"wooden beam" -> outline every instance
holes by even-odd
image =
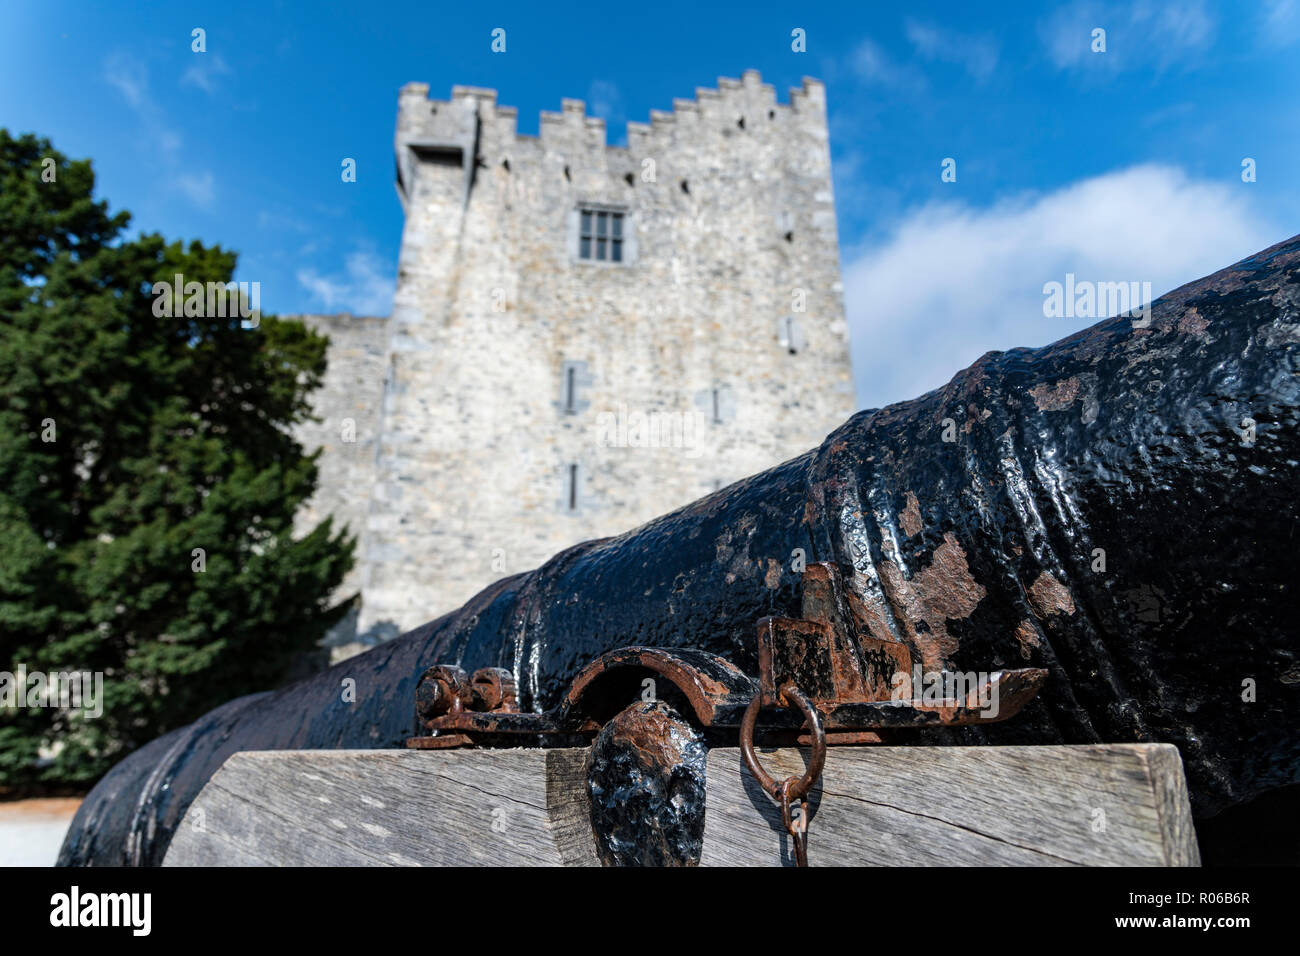
[[[245,752],[232,756],[198,796],[173,839],[164,865],[597,865],[585,797],[585,749],[562,750],[338,751]],[[808,853],[811,865],[1195,865],[1199,862],[1179,753],[1170,745],[1140,744],[1060,747],[950,748],[832,747],[820,786],[813,793]],[[789,865],[788,843],[776,806],[758,789],[733,748],[710,751],[702,865]],[[768,770],[777,777],[803,770],[799,749],[762,752]]]
[[[597,863],[586,817],[584,765],[586,750],[328,750],[244,752],[231,756],[198,795],[175,834],[164,862],[165,866],[495,865],[580,865]]]
[[[1199,859],[1181,761],[1175,747],[1162,744],[1013,747],[873,747],[831,748],[820,784],[810,797],[809,865],[1124,865],[1197,866]],[[788,862],[788,843],[777,806],[758,787],[741,762],[738,750],[716,749],[709,754],[705,835],[701,865],[780,865]],[[760,753],[765,767],[777,779],[802,771],[805,763],[798,749]]]

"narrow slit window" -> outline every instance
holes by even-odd
[[[578,468],[577,463],[573,463],[568,466],[567,495],[567,502],[568,510],[572,512],[577,510]]]
[[[565,411],[569,414],[574,414],[576,410],[575,403],[576,394],[575,385],[575,380],[576,370],[571,366],[566,369],[565,394]]]
[[[612,210],[582,209],[580,215],[579,258],[586,260],[613,262],[620,263],[624,261],[623,252],[624,231],[623,227],[624,213]]]

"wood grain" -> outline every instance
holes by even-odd
[[[198,796],[172,842],[164,865],[597,865],[585,794],[587,750],[321,751],[244,752],[231,757]],[[1172,745],[1138,744],[1058,747],[948,748],[843,747],[831,749],[820,786],[813,792],[808,855],[813,865],[1199,865],[1180,757]],[[735,748],[717,748],[708,757],[707,805],[702,865],[790,865],[789,847],[777,807],[754,783]],[[803,771],[801,750],[762,751],[764,765],[777,777]]]
[[[584,751],[531,750],[421,752],[403,750],[246,752],[233,755],[212,778],[191,807],[171,843],[164,865],[194,866],[463,865],[572,865],[597,863],[589,834],[578,827],[573,806],[575,795],[585,801]]]
[[[1170,744],[1083,746],[911,748],[840,748],[830,750],[820,787],[810,796],[809,865],[1199,865],[1180,757]],[[716,749],[709,754],[706,822],[702,865],[789,865],[789,847],[778,809],[743,768],[738,750]],[[777,779],[803,770],[802,752],[790,749],[761,754],[765,767]]]

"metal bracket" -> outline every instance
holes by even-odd
[[[407,740],[408,748],[433,749],[471,745],[500,746],[554,746],[588,742],[602,726],[584,707],[591,688],[606,675],[628,667],[660,674],[685,695],[701,727],[738,731],[753,700],[767,713],[758,726],[767,731],[799,733],[807,721],[784,687],[795,686],[818,712],[828,745],[880,743],[880,732],[900,728],[988,723],[1012,717],[1037,694],[1048,673],[1041,669],[999,670],[968,683],[965,676],[943,672],[927,676],[926,687],[917,689],[911,652],[905,644],[862,634],[852,623],[838,567],[816,562],[805,569],[801,618],[764,617],[757,622],[758,681],[720,657],[693,649],[629,647],[605,653],[578,672],[559,708],[542,714],[519,713],[513,675],[502,668],[482,668],[470,676],[454,664],[431,667],[422,677],[416,690],[416,725],[420,734]],[[806,733],[797,742],[812,742]]]

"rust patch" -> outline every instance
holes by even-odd
[[[931,565],[906,580],[897,564],[885,561],[880,568],[882,582],[892,602],[901,612],[896,615],[928,670],[942,670],[944,660],[956,651],[959,642],[948,633],[947,621],[968,618],[986,594],[985,590],[971,575],[966,554],[953,533],[949,531],[934,553]]]
[[[913,587],[921,592],[925,602],[945,619],[961,619],[969,616],[986,593],[984,588],[976,582],[970,572],[966,555],[952,531],[944,535],[944,543],[935,550],[932,565],[916,575],[913,581]]]
[[[1056,383],[1050,387],[1045,384],[1040,384],[1029,390],[1034,400],[1039,411],[1053,411],[1068,408],[1078,396],[1080,385],[1078,377],[1073,376]]]
[[[1178,322],[1178,331],[1201,338],[1209,325],[1209,321],[1202,316],[1194,304],[1184,314]]]
[[[776,589],[780,587],[782,574],[782,563],[773,558],[768,558],[768,568],[764,578],[764,584],[769,589]]]
[[[674,766],[683,760],[682,733],[678,728],[681,721],[662,704],[657,702],[651,702],[645,706],[632,706],[614,717],[606,726],[606,731],[612,740],[639,751],[651,771],[668,775]]]
[[[975,425],[981,424],[989,418],[993,413],[987,409],[980,410],[976,404],[972,403],[967,408],[967,417],[965,422],[962,427],[963,433],[968,434],[972,432]]]
[[[1021,656],[1027,660],[1031,658],[1034,652],[1040,645],[1037,629],[1029,619],[1020,622],[1017,626],[1014,635],[1019,645]]]
[[[890,628],[884,606],[883,598],[877,593],[862,597],[852,591],[847,591],[846,596],[848,605],[855,624],[859,631],[865,630],[873,639],[885,642],[898,641],[899,637]]]
[[[1049,572],[1043,571],[1030,587],[1028,597],[1035,614],[1041,619],[1046,619],[1054,614],[1063,613],[1073,616],[1076,608],[1069,590],[1063,585]]]
[[[913,537],[921,531],[923,526],[918,500],[915,494],[909,490],[905,496],[906,501],[904,509],[899,514],[900,526],[907,537]]]
[[[804,509],[803,520],[804,525],[811,527],[815,527],[817,523],[820,512],[819,506],[825,498],[819,487],[814,489],[815,498],[811,496],[805,503]]]

